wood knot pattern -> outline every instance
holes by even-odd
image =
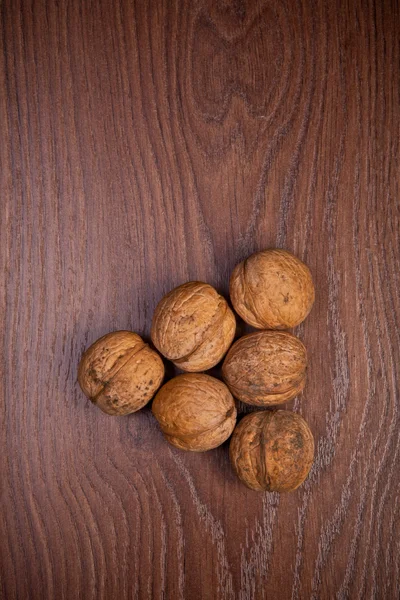
[[[241,7],[231,10],[218,3],[199,3],[198,11],[191,25],[191,43],[188,49],[191,68],[185,83],[185,97],[190,104],[189,122],[198,143],[206,155],[214,156],[239,143],[244,145],[250,154],[257,148],[253,142],[263,136],[270,122],[280,118],[292,108],[289,103],[296,100],[294,70],[299,67],[300,54],[296,46],[297,38],[294,34],[293,25],[282,3],[266,2],[261,4],[242,3]],[[253,59],[255,55],[259,58],[256,68]]]

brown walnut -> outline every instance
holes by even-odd
[[[248,324],[260,329],[285,329],[294,327],[303,321],[309,313],[313,305],[315,294],[311,273],[306,265],[299,259],[289,252],[281,249],[268,249],[254,254],[236,266],[230,279],[230,295],[233,306],[236,311]]]
[[[160,356],[144,342],[140,336],[130,331],[117,331],[104,336],[92,344],[84,353],[79,364],[78,373],[78,381],[85,395],[104,412],[110,415],[124,415],[137,411],[148,403],[161,384],[164,376],[164,365]]]
[[[235,316],[224,298],[211,286],[205,283],[197,282],[188,282],[172,290],[157,305],[153,319],[151,331],[151,338],[156,348],[166,357],[182,370],[194,372],[210,369],[221,360],[231,344],[234,337],[236,326]]]
[[[305,383],[307,363],[307,356],[306,349],[301,341],[296,337],[288,332],[268,330],[252,333],[244,336],[237,340],[230,349],[224,361],[222,368],[223,378],[234,396],[246,403],[259,406],[266,406],[283,403],[295,397],[303,390]]]
[[[293,490],[300,486],[306,478],[312,465],[314,456],[314,441],[313,436],[307,424],[302,417],[290,411],[278,410],[272,411],[253,412],[244,417],[235,429],[230,444],[230,458],[237,475],[246,486],[254,490],[284,492]]]
[[[227,387],[220,381],[205,374],[184,374],[176,377],[167,382],[158,392],[153,402],[152,410],[167,441],[180,449],[200,452],[215,448],[223,443],[232,434],[236,421],[236,409],[234,400]]]

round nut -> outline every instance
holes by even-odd
[[[227,387],[220,381],[205,374],[184,374],[176,377],[167,382],[159,391],[154,400],[152,408],[153,413],[159,423],[165,438],[173,445],[180,449],[200,452],[216,448],[229,438],[234,428],[236,421],[236,409],[234,400]]]
[[[314,441],[313,436],[305,420],[297,414],[289,411],[279,410],[257,412],[251,413],[244,417],[235,429],[230,445],[230,458],[237,475],[246,486],[254,490],[283,492],[295,490],[306,478],[312,465],[314,456]]]
[[[307,362],[306,348],[298,338],[288,332],[268,330],[249,334],[237,340],[230,349],[224,361],[222,368],[223,378],[234,396],[246,403],[258,406],[267,406],[280,404],[292,399],[302,391],[305,385]]]
[[[160,356],[145,343],[139,335],[129,331],[118,331],[105,335],[90,346],[83,355],[79,364],[78,373],[78,381],[85,395],[104,412],[110,415],[124,415],[137,411],[148,403],[162,383],[164,375],[164,365]]]
[[[234,308],[244,321],[256,328],[263,329],[285,329],[294,327],[303,321],[309,313],[314,302],[315,294],[311,273],[304,263],[288,251],[277,249],[271,249],[256,253],[237,265],[234,270],[230,282],[230,296]]]
[[[224,298],[210,285],[199,282],[188,282],[174,289],[165,296],[156,307],[151,330],[151,337],[155,346],[165,357],[173,362],[176,366],[185,371],[196,372],[210,369],[219,362],[227,351],[235,335],[236,325],[235,317]]]

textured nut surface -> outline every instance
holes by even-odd
[[[152,411],[159,423],[165,437],[170,443],[181,449],[195,451],[206,451],[221,445],[231,434],[236,422],[236,409],[234,400],[227,387],[220,381],[205,374],[184,374],[176,377],[167,382],[158,392],[153,402]]]
[[[224,380],[234,396],[246,403],[261,406],[267,406],[282,403],[292,399],[303,390],[306,376],[307,360],[306,348],[298,338],[288,332],[268,330],[246,335],[237,340],[230,349],[224,361],[222,368],[222,373]]]
[[[239,315],[249,324],[256,328],[267,329],[283,329],[295,327],[305,319],[311,310],[314,301],[315,293],[311,274],[307,266],[299,259],[289,252],[279,249],[268,249],[254,254],[236,266],[230,279],[230,295],[233,306]]]
[[[301,416],[289,411],[280,410],[255,412],[245,416],[235,429],[230,444],[230,458],[233,466],[238,476],[249,489],[282,492],[295,490],[306,478],[312,465],[314,456],[314,441],[313,436],[307,424]]]
[[[231,344],[235,334],[236,324],[235,316],[224,298],[210,285],[199,282],[188,282],[172,290],[157,305],[153,319],[151,331],[151,338],[156,348],[182,370],[195,372],[210,369],[221,360]]]
[[[92,344],[84,353],[79,364],[78,373],[78,381],[85,395],[104,412],[111,415],[124,415],[137,411],[148,403],[161,384],[164,376],[164,365],[160,356],[145,343],[139,335],[128,331],[118,331],[107,334]]]

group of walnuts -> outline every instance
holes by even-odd
[[[152,410],[168,442],[183,450],[204,451],[218,447],[233,434],[230,444],[230,458],[237,475],[251,489],[283,492],[295,489],[304,481],[312,465],[314,453],[314,440],[307,423],[298,414],[284,410],[251,412],[236,425],[237,412],[234,397],[248,404],[263,407],[280,404],[292,399],[304,389],[307,364],[306,348],[298,338],[284,330],[296,326],[306,318],[314,302],[314,286],[310,272],[305,264],[289,252],[277,248],[255,253],[235,267],[230,282],[230,296],[234,309],[246,323],[260,330],[241,337],[232,345],[236,329],[235,315],[224,298],[209,284],[198,282],[188,282],[172,290],[156,306],[150,337],[156,349],[186,373],[174,377],[161,387],[165,371],[161,356],[132,331],[118,331],[105,335],[87,349],[79,363],[78,380],[84,393],[104,412],[111,415],[125,415],[139,410],[155,396]],[[214,367],[224,356],[222,375],[224,382],[201,372]]]

